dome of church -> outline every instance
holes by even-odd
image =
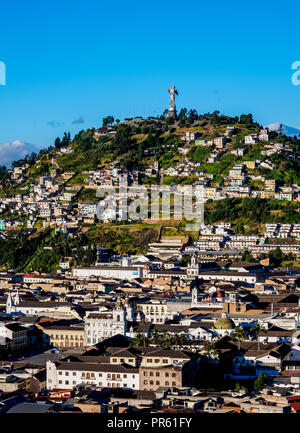
[[[235,328],[235,324],[234,323],[229,317],[221,315],[223,316],[217,320],[214,325],[215,329],[233,329]]]

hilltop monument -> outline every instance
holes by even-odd
[[[173,87],[168,88],[168,90],[170,97],[170,102],[168,112],[168,118],[172,118],[172,119],[176,120],[176,113],[175,98],[175,94],[178,95],[178,91],[175,89],[175,85],[171,86]]]

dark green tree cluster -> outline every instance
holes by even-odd
[[[112,115],[107,115],[109,116],[104,117],[102,121],[102,127],[105,128],[112,125],[115,119],[114,118]]]
[[[64,135],[62,139],[61,140],[58,136],[55,140],[55,142],[54,144],[56,149],[57,149],[68,146],[69,145],[71,141],[71,137],[70,132],[64,132]]]
[[[239,218],[246,218],[259,223],[271,223],[275,221],[282,223],[293,223],[300,222],[300,217],[298,212],[294,208],[284,209],[285,204],[281,202],[258,198],[250,198],[227,198],[218,202],[217,204],[214,204],[212,210],[210,207],[212,203],[208,201],[206,204],[205,218],[208,224],[212,224],[219,221],[235,222]],[[271,214],[270,210],[276,210],[285,209],[283,215],[276,215]]]

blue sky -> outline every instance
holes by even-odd
[[[5,145],[7,154],[10,142],[12,152],[18,153],[21,146],[12,143],[25,143],[23,148],[46,147],[65,131],[71,131],[72,135],[81,129],[100,126],[103,116],[111,114],[120,119],[137,115],[158,115],[168,106],[168,86],[175,84],[179,91],[177,107],[196,108],[200,113],[217,110],[232,115],[252,112],[256,120],[263,124],[277,122],[300,127],[300,87],[291,84],[291,64],[300,59],[299,2],[292,0],[284,5],[281,1],[217,1],[207,2],[191,0],[187,2],[163,0],[115,2],[66,0],[36,1],[12,0],[1,5],[0,24],[0,60],[6,63],[6,86],[0,86],[0,156],[5,159],[1,146]]]

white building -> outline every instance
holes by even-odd
[[[139,388],[139,369],[132,367],[126,367],[123,365],[114,365],[109,363],[105,364],[75,362],[55,363],[49,360],[46,364],[46,385],[47,389],[51,390],[55,388],[71,389],[76,386],[82,384],[94,385],[101,388],[107,387],[110,388],[126,388],[138,390]]]
[[[135,319],[133,306],[128,303],[124,307],[119,297],[114,309],[112,311],[104,312],[90,312],[85,318],[85,343],[87,346],[96,344],[101,341],[115,335],[120,334],[125,336],[128,329],[128,324],[127,320],[132,321]]]
[[[94,277],[113,278],[120,279],[129,280],[137,278],[142,277],[142,267],[125,266],[127,267],[119,266],[112,266],[108,265],[106,266],[98,266],[82,268],[73,268],[72,272],[73,276],[85,278],[90,277]]]

